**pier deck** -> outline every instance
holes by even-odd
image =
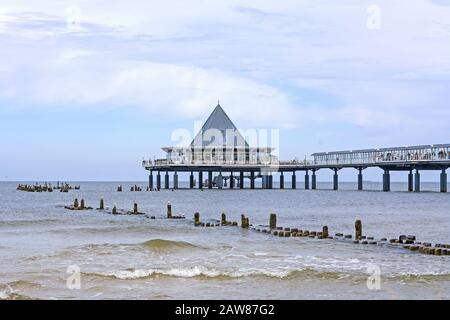
[[[310,171],[311,173],[311,189],[317,189],[316,172],[323,169],[330,169],[334,171],[333,182],[333,189],[338,191],[338,171],[345,168],[353,168],[358,170],[358,190],[363,190],[363,170],[367,168],[376,167],[383,170],[383,191],[390,191],[390,171],[409,171],[408,180],[408,191],[420,191],[420,170],[441,170],[440,181],[440,192],[447,192],[447,175],[446,171],[450,166],[450,144],[433,145],[347,151],[314,153],[311,160],[299,161],[246,162],[230,161],[213,162],[200,159],[186,163],[171,161],[164,159],[143,162],[143,167],[150,172],[149,181],[149,187],[153,189],[153,172],[157,173],[156,188],[161,189],[160,173],[165,172],[164,188],[169,188],[169,172],[173,173],[173,188],[178,189],[178,172],[190,172],[190,188],[194,188],[193,181],[193,172],[198,173],[199,188],[223,186],[221,182],[213,182],[213,173],[219,173],[215,181],[224,179],[221,173],[230,173],[225,179],[230,179],[230,188],[237,186],[241,189],[244,188],[244,183],[240,183],[241,180],[250,179],[250,189],[255,188],[255,179],[262,178],[262,189],[273,189],[273,173],[280,172],[280,188],[284,190],[284,175],[288,172],[292,174],[292,189],[296,189],[296,171],[305,172],[305,189],[309,189]],[[203,173],[207,174],[206,184],[203,183]],[[233,183],[237,179],[237,184]]]

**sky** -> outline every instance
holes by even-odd
[[[340,1],[264,0],[235,1],[231,0],[129,1],[0,0],[0,180],[113,180],[147,180],[147,174],[141,167],[142,158],[165,157],[161,147],[173,145],[172,136],[176,129],[187,129],[195,135],[194,124],[207,118],[220,98],[220,103],[239,129],[280,129],[279,155],[283,159],[304,158],[313,152],[426,144],[450,143],[450,0],[391,0],[381,1],[347,0]],[[366,179],[381,180],[381,169],[368,170]],[[342,172],[343,180],[356,181],[356,170]],[[332,170],[319,174],[319,179],[331,180]],[[406,174],[400,172],[393,179],[406,180]],[[424,177],[437,182],[437,172]]]

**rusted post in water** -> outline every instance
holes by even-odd
[[[357,240],[361,240],[362,238],[362,224],[361,220],[356,220],[355,223],[355,239]]]
[[[270,229],[276,229],[276,222],[277,220],[276,215],[277,214],[273,213],[271,215],[270,213],[269,225]]]
[[[167,206],[167,217],[169,220],[172,216],[172,207],[170,201],[168,201]]]

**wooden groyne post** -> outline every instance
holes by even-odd
[[[276,215],[277,214],[274,213],[270,214],[269,223],[270,230],[271,229],[276,229],[277,221]]]
[[[322,231],[322,238],[324,239],[328,238],[329,235],[328,228],[327,226],[323,226]]]
[[[199,226],[200,224],[200,214],[199,212],[195,212],[194,217],[194,224],[195,226]]]
[[[168,201],[167,204],[167,217],[168,219],[172,218],[172,207],[170,201]]]
[[[224,213],[222,213],[221,218],[221,223],[222,225],[226,225],[227,223],[226,218],[226,214]]]
[[[355,223],[355,239],[357,240],[361,240],[362,238],[362,224],[361,220],[356,220]]]

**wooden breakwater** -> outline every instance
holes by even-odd
[[[356,220],[354,226],[354,234],[336,232],[331,236],[328,225],[324,225],[320,230],[311,230],[296,226],[294,227],[285,227],[277,225],[277,215],[273,212],[269,217],[268,225],[252,225],[249,218],[242,213],[240,225],[235,221],[228,221],[225,213],[222,213],[219,220],[211,219],[202,221],[199,212],[194,212],[193,225],[197,227],[237,227],[269,236],[281,238],[302,238],[317,239],[325,241],[335,241],[351,243],[357,245],[375,245],[390,248],[398,248],[412,252],[431,255],[442,256],[446,256],[450,255],[450,244],[446,244],[434,242],[420,242],[415,235],[408,235],[402,234],[395,238],[384,237],[375,239],[375,237],[364,235],[363,230],[363,224],[360,219]],[[172,204],[168,202],[166,208],[166,215],[158,217],[154,215],[149,216],[148,213],[139,211],[137,202],[135,200],[131,210],[122,209],[118,209],[116,203],[111,209],[105,206],[104,199],[101,197],[99,207],[95,210],[114,215],[146,215],[147,218],[156,219],[185,219],[184,214],[173,214]],[[74,211],[93,210],[93,208],[85,205],[84,198],[79,202],[76,198],[71,205],[64,206],[65,209]]]
[[[78,190],[82,189],[80,185],[72,186],[70,184],[66,183],[61,183],[61,185],[58,181],[55,187],[50,183],[46,182],[42,184],[35,183],[37,184],[31,185],[33,184],[19,184],[16,189],[16,190],[20,191],[31,192],[53,192],[54,190],[58,190],[61,192],[68,192],[73,189]]]

